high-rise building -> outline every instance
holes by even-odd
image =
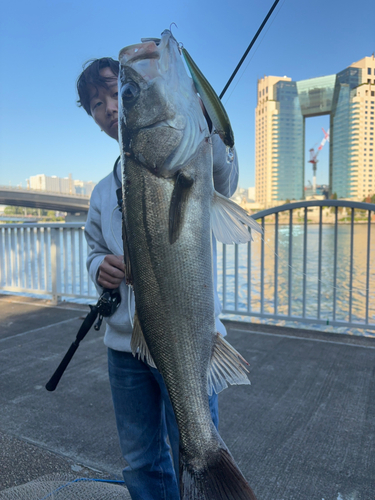
[[[75,193],[72,179],[71,175],[67,178],[62,178],[55,176],[47,176],[44,174],[39,174],[34,176],[30,176],[29,183],[28,183],[30,188],[45,191],[55,192],[58,193],[73,194]]]
[[[90,196],[96,184],[92,181],[73,180],[71,173],[67,178],[62,178],[55,176],[47,176],[44,174],[38,174],[40,175],[31,176],[28,182],[28,187],[31,189],[54,192],[64,194],[78,194]]]
[[[283,200],[304,199],[305,147],[305,117],[330,115],[329,170],[329,184],[330,194],[336,193],[339,198],[361,199],[375,192],[375,166],[373,158],[374,132],[375,72],[375,60],[373,55],[354,63],[340,73],[296,82],[287,77],[266,76],[258,81],[256,116],[256,201],[268,206]]]
[[[91,196],[91,194],[93,190],[96,185],[96,183],[92,181],[88,181],[74,180],[74,185],[75,193],[78,194],[89,196]]]

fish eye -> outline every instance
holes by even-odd
[[[121,96],[124,100],[129,102],[133,100],[138,96],[140,92],[140,88],[139,87],[135,82],[131,81],[129,81],[122,86],[121,91]]]

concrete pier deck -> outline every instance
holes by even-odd
[[[250,363],[251,386],[230,387],[219,395],[220,433],[259,500],[375,500],[375,339],[238,322],[226,322],[229,340]],[[106,349],[102,341],[104,327],[97,333],[93,328],[81,344],[55,392],[47,392],[44,387],[74,339],[83,319],[89,311],[87,306],[65,303],[52,307],[47,301],[18,296],[0,295],[0,500],[7,489],[55,472],[70,473],[77,477],[120,478],[124,463],[119,449],[107,375]]]

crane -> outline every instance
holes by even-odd
[[[324,145],[328,140],[329,142],[329,129],[327,133],[322,127],[323,134],[324,132],[324,137],[316,151],[312,148],[309,150],[310,154],[310,158],[309,163],[312,163],[313,167],[313,194],[316,194],[316,173],[318,160],[317,158],[319,153],[322,149]]]

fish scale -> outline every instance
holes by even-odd
[[[186,216],[185,230],[173,248],[168,241],[169,205],[172,187],[169,180],[157,178],[145,169],[140,169],[136,162],[127,160],[127,178],[131,186],[135,184],[147,186],[143,194],[126,189],[124,198],[127,216],[136,229],[129,240],[129,246],[134,279],[134,289],[137,302],[137,310],[146,341],[155,362],[165,381],[175,407],[176,418],[183,421],[181,427],[188,430],[181,435],[182,444],[192,430],[190,423],[190,415],[196,413],[202,418],[202,407],[206,405],[205,420],[211,425],[206,388],[199,379],[202,369],[207,367],[211,347],[209,341],[207,350],[202,349],[201,328],[205,325],[207,339],[213,338],[215,333],[214,302],[211,254],[204,249],[210,248],[210,233],[204,239],[200,234],[196,224],[192,225],[191,221],[196,219],[197,205],[192,203],[191,211]],[[199,184],[210,186],[209,180],[203,178],[195,184],[198,191]],[[190,252],[189,248],[194,250],[195,259],[184,257]],[[202,301],[200,290],[211,299]],[[201,226],[210,222],[206,218],[201,218]],[[179,393],[185,404],[179,404],[180,398],[175,398]],[[191,357],[189,364],[185,363],[187,356]],[[160,196],[162,184],[164,189],[164,195]],[[207,195],[204,202],[208,206]],[[202,144],[207,150],[209,145]],[[143,252],[136,252],[139,247]],[[188,300],[193,295],[194,301]]]
[[[123,199],[124,253],[128,279],[134,286],[136,313],[132,342],[133,353],[156,365],[164,379],[176,417],[180,435],[180,484],[181,500],[256,500],[254,494],[239,470],[212,422],[207,391],[223,389],[229,383],[248,383],[243,358],[217,334],[215,326],[212,250],[212,230],[228,239],[248,241],[251,237],[247,227],[256,224],[240,208],[214,191],[212,171],[212,146],[207,125],[194,87],[184,68],[177,43],[167,29],[158,44],[148,39],[146,43],[127,47],[120,52],[119,97],[119,124],[123,171]]]

